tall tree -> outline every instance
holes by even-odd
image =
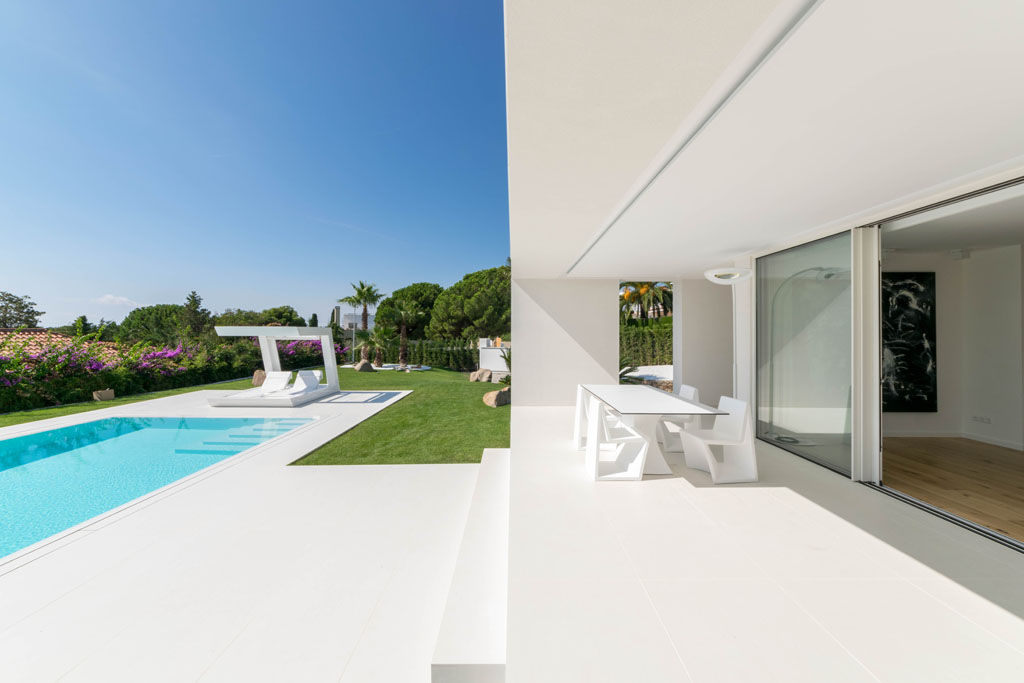
[[[379,366],[383,364],[385,355],[392,347],[394,343],[395,329],[387,323],[376,324],[373,330],[358,330],[357,335],[357,342],[356,346],[367,361],[371,352],[374,356],[373,364]]]
[[[210,311],[202,307],[202,297],[194,290],[187,295],[186,301],[179,312],[179,322],[182,337],[194,339],[199,337],[211,328],[213,320]]]
[[[369,306],[375,305],[383,299],[383,294],[378,290],[374,284],[361,281],[351,285],[354,291],[353,295],[339,299],[338,302],[358,307],[362,306],[362,330],[367,332],[369,319]],[[361,360],[369,360],[369,347],[363,346],[361,349]]]
[[[491,337],[507,333],[511,327],[511,267],[505,266],[483,270],[469,274],[439,295],[435,301],[426,335],[432,339],[473,339],[481,337]]]
[[[671,284],[664,282],[622,282],[620,286],[620,311],[623,322],[629,322],[635,320],[645,321],[650,318],[658,318],[669,314],[672,306],[672,293]]]
[[[425,314],[417,302],[411,299],[399,299],[386,311],[379,311],[376,319],[378,323],[385,322],[396,325],[399,330],[399,365],[404,366],[408,364],[408,331],[418,324]]]
[[[36,309],[36,304],[27,296],[18,296],[5,291],[0,291],[0,327],[38,327],[40,317],[45,313]]]
[[[407,331],[408,339],[424,339],[426,335],[426,329],[430,321],[430,313],[437,298],[445,289],[439,285],[434,283],[421,282],[412,284],[396,290],[387,298],[381,301],[377,309],[376,320],[390,320],[398,302],[402,300],[411,301],[418,305],[424,314],[415,324],[410,326]]]
[[[132,309],[119,326],[117,334],[119,340],[127,342],[144,342],[156,345],[174,345],[180,340],[180,313],[183,306],[174,304],[160,304]]]
[[[311,327],[319,327],[318,319],[318,315],[316,313],[312,313],[309,318],[308,325]]]

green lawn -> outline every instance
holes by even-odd
[[[0,414],[0,427],[3,427],[40,420],[85,412],[180,394],[206,389],[214,389],[223,390],[252,388],[251,380],[246,379],[236,381],[194,386],[142,394],[137,394],[108,401],[98,401],[70,404],[39,409]]]
[[[372,373],[358,373],[350,369],[339,370],[342,390],[413,390],[411,394],[297,461],[295,465],[402,464],[419,463],[479,463],[484,448],[505,448],[509,447],[510,417],[509,407],[489,408],[480,400],[486,392],[498,389],[500,384],[472,383],[461,373],[435,369],[427,372],[398,373],[391,371]]]
[[[350,369],[341,369],[339,373],[342,390],[413,390],[411,394],[294,463],[298,465],[395,464],[428,463],[479,463],[484,448],[508,448],[510,439],[510,407],[491,408],[481,403],[483,394],[501,387],[495,384],[471,383],[463,373],[435,369],[427,372],[400,373],[392,371],[358,373]],[[252,386],[249,379],[232,382],[196,386],[119,398],[112,401],[73,404],[0,415],[1,427],[121,405],[205,389],[244,389]]]

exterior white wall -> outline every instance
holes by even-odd
[[[503,348],[491,346],[492,347],[483,347],[479,348],[479,368],[484,369],[488,369],[494,372],[505,372],[508,370],[503,353]]]
[[[715,405],[720,397],[733,395],[732,366],[733,362],[732,343],[733,323],[731,287],[716,285],[705,280],[686,279],[673,282],[673,369],[676,388],[680,381],[698,388],[702,402]]]
[[[512,277],[512,337],[515,348],[513,364],[513,405],[573,405],[576,388],[579,383],[618,383],[618,296],[619,280],[526,279]]]
[[[1021,246],[1011,246],[972,252],[969,259],[962,261],[964,290],[963,399],[964,435],[970,438],[1024,450],[1024,403],[1021,358],[1022,339],[1021,298]],[[978,422],[975,417],[988,418],[990,423]]]

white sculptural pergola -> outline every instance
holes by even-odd
[[[283,407],[296,406],[340,391],[332,330],[327,327],[232,326],[215,326],[217,335],[224,337],[254,337],[258,339],[265,373],[281,372],[281,365],[277,344],[278,340],[319,340],[321,344],[326,381],[326,385],[321,385],[313,391],[264,393],[258,388],[210,399],[211,405],[224,406],[270,406]]]

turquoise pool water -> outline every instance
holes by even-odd
[[[259,418],[110,418],[0,441],[0,558],[110,510],[218,462],[308,423],[311,419]]]

